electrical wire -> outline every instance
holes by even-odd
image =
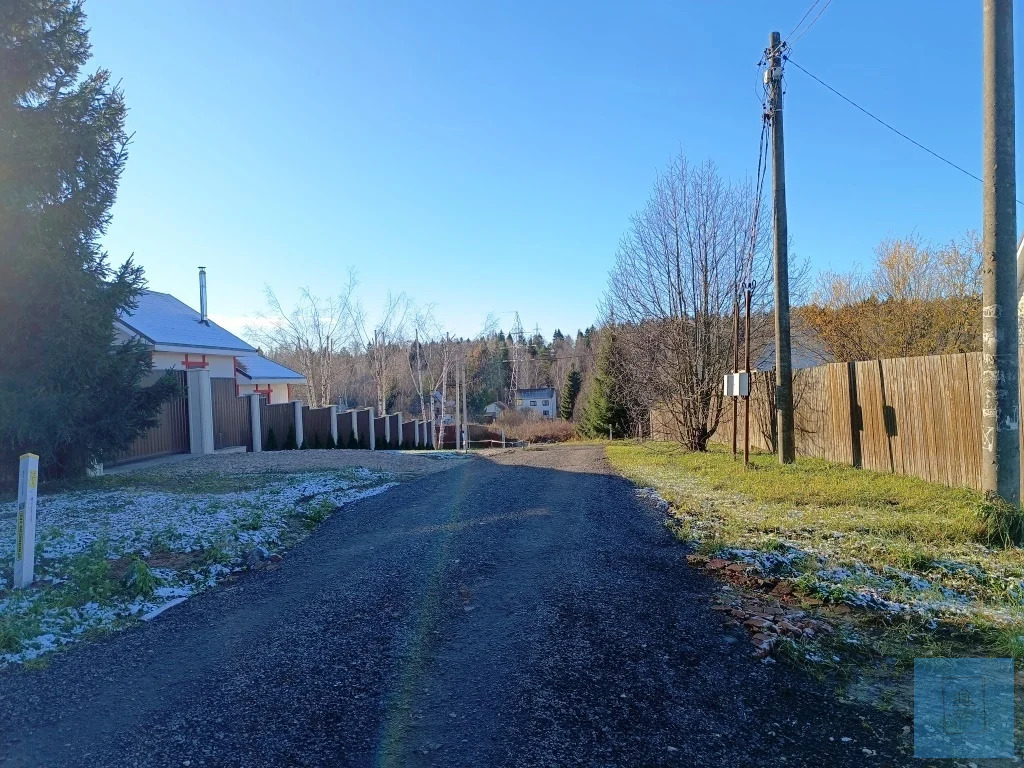
[[[787,40],[792,37],[797,30],[808,16],[811,13],[821,0],[815,0],[798,22],[785,38]]]
[[[785,60],[810,77],[828,90],[880,124],[904,139],[936,158],[978,182],[984,182],[980,177],[910,137],[840,92],[787,56],[783,56]]]
[[[818,13],[812,20],[800,33],[798,36],[790,41],[787,35],[787,47],[792,48],[799,39],[802,38],[817,21],[829,6],[832,0],[826,0],[825,4]],[[807,12],[809,13],[811,9],[812,11],[814,6]],[[792,31],[789,36],[792,36]]]

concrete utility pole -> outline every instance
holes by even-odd
[[[781,42],[779,32],[771,32],[767,56],[769,64],[766,77],[769,99],[769,114],[773,144],[774,254],[774,283],[776,362],[775,373],[779,460],[783,464],[795,462],[795,435],[793,403],[788,266],[788,239],[785,186]]]
[[[983,301],[982,407],[982,489],[986,495],[995,495],[1015,505],[1020,504],[1019,379],[1017,296],[1014,76],[1012,0],[983,0],[983,252],[982,275]]]

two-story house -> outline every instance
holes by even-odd
[[[555,388],[516,389],[516,409],[522,411],[531,411],[543,418],[554,418],[557,414],[557,394]]]

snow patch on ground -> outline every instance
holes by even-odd
[[[383,492],[397,485],[388,474],[354,467],[341,472],[327,471],[267,476],[267,481],[255,489],[223,492],[177,492],[139,488],[67,492],[40,497],[37,512],[36,587],[26,590],[7,590],[8,582],[0,577],[0,668],[30,660],[81,638],[90,632],[115,628],[141,618],[150,618],[244,567],[244,556],[256,549],[261,560],[285,547],[284,536],[296,537],[296,522],[314,522],[342,506]],[[148,571],[156,582],[151,594],[135,595],[109,577],[111,562],[133,557],[148,559],[157,554],[172,565],[153,566]],[[16,503],[0,505],[0,573],[9,574],[13,565]],[[82,598],[92,589],[96,599]],[[175,557],[181,556],[181,565],[173,567]]]

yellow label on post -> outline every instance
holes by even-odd
[[[21,559],[24,554],[24,530],[25,518],[23,510],[18,516],[16,547],[16,559]]]
[[[34,469],[29,472],[29,476],[28,480],[29,488],[33,489],[37,488],[38,474],[37,470]]]

